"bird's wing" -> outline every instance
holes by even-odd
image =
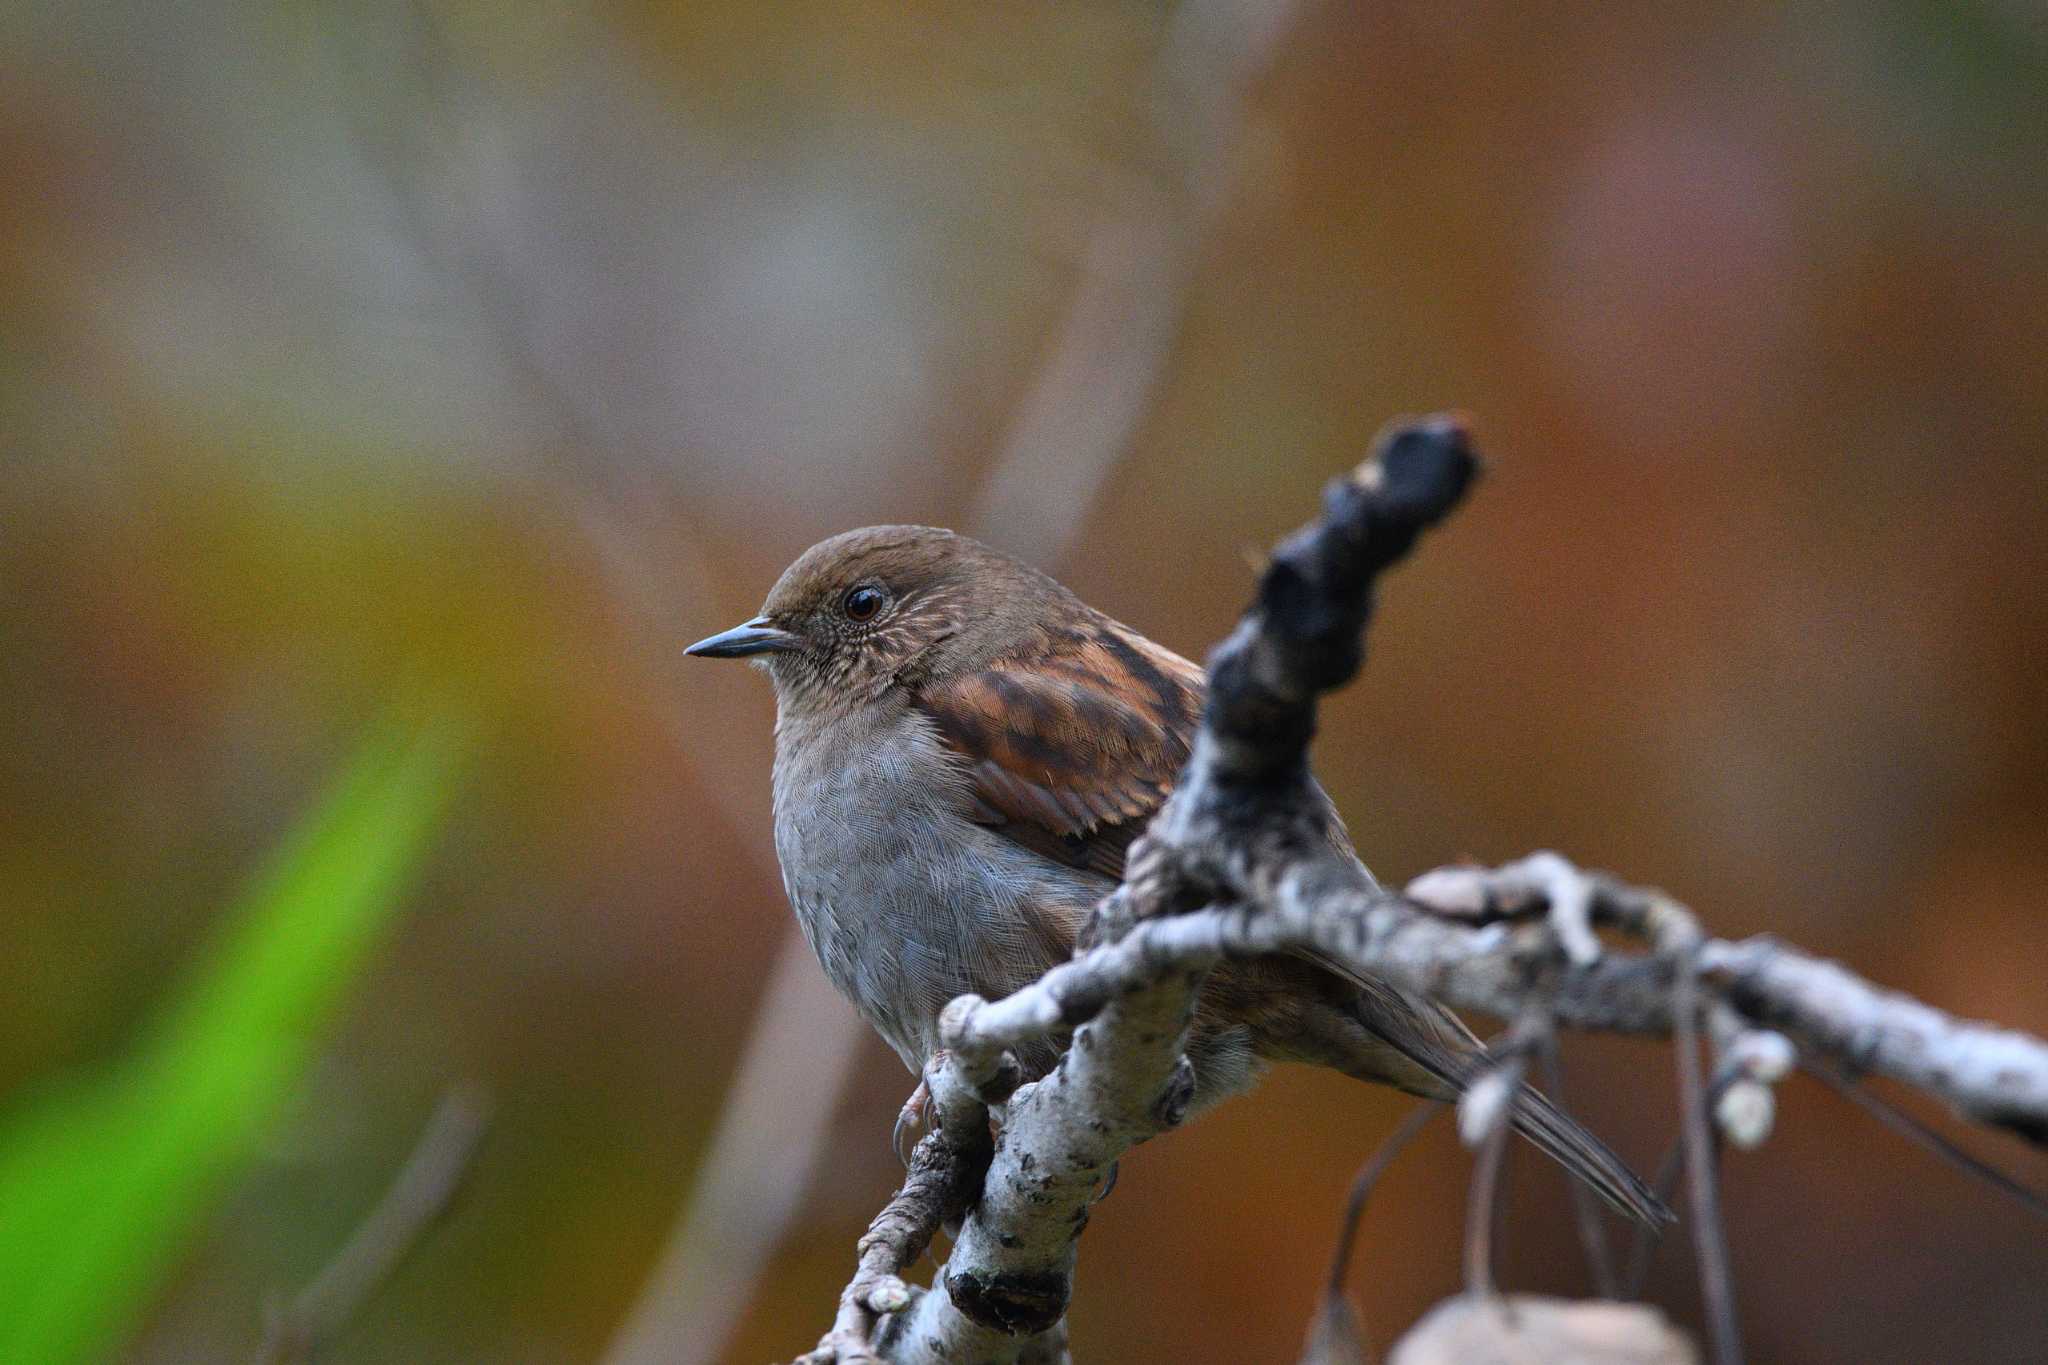
[[[1201,668],[1105,617],[1060,633],[1023,656],[998,660],[981,670],[923,683],[913,692],[917,704],[933,719],[942,742],[962,757],[971,785],[975,819],[1046,857],[1120,881],[1128,847],[1163,802],[1186,759],[1202,701],[1204,678]]]
[[[974,819],[1044,856],[1121,881],[1128,847],[1161,806],[1186,762],[1206,690],[1202,668],[1105,617],[1086,628],[1070,631],[1024,654],[966,674],[922,684],[913,692],[917,703],[933,720],[943,743],[962,757],[971,786]],[[1370,992],[1388,992],[1386,985],[1312,948],[1296,954]],[[1336,809],[1317,784],[1333,846],[1355,857]],[[1448,1012],[1430,1008],[1427,1017],[1443,1014],[1454,1044],[1470,1036]]]
[[[920,684],[912,695],[966,767],[976,820],[1045,857],[1121,881],[1128,847],[1163,803],[1186,761],[1207,687],[1201,667],[1105,617],[977,671]],[[1474,1045],[1470,1033],[1449,1011],[1407,997],[1349,965],[1312,948],[1294,954],[1353,984],[1369,998],[1395,997],[1368,1013],[1387,1030],[1430,1056],[1416,1059],[1441,1078],[1447,1074],[1449,1057]],[[1340,817],[1318,784],[1332,845],[1355,857]],[[1413,1016],[1413,1028],[1398,1028],[1403,1014]]]

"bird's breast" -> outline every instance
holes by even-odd
[[[1075,924],[1107,883],[1045,860],[972,821],[965,779],[928,718],[906,707],[826,724],[785,716],[778,720],[774,789],[776,843],[785,885],[797,918],[828,976],[915,1071],[935,1045],[937,1014],[951,998],[968,991],[999,999],[1069,954]]]

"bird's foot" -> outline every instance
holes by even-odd
[[[901,1107],[892,1129],[892,1147],[902,1164],[907,1168],[917,1135],[931,1126],[934,1117],[930,1089],[921,1077],[916,1086]]]

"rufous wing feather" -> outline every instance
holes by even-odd
[[[1038,648],[961,675],[927,682],[914,694],[946,745],[961,756],[972,784],[977,820],[1060,862],[1121,880],[1127,848],[1163,802],[1187,757],[1205,681],[1199,667],[1104,617],[1086,627],[1062,631]]]

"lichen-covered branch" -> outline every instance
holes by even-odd
[[[1732,943],[1713,942],[1702,947],[1700,969],[1719,982],[1720,994],[1742,1014],[1791,1035],[1810,1048],[1847,1063],[1852,1070],[1883,1075],[1937,1096],[1974,1121],[2004,1128],[2038,1145],[2048,1145],[2048,1046],[2030,1035],[1952,1016],[1902,994],[1878,988],[1847,969],[1765,936]]]
[[[1373,460],[1327,490],[1322,515],[1275,550],[1250,610],[1209,661],[1210,695],[1188,767],[1148,832],[1131,850],[1127,882],[1097,907],[1074,958],[1000,1002],[962,996],[940,1021],[945,1054],[927,1073],[946,1142],[984,1132],[992,1111],[1001,1127],[947,1263],[928,1292],[901,1289],[902,1256],[868,1238],[833,1332],[809,1360],[984,1363],[1063,1360],[1076,1240],[1120,1154],[1181,1121],[1194,1085],[1183,1050],[1195,1000],[1209,969],[1223,960],[1307,951],[1448,1005],[1524,1022],[1534,1036],[1556,1027],[1711,1038],[1717,1062],[1711,1087],[1693,1076],[1693,1122],[1708,1110],[1735,1141],[1756,1143],[1769,1130],[1769,1086],[1788,1069],[1793,1048],[1923,1089],[1973,1119],[2048,1142],[2048,1046],[2031,1037],[1952,1017],[1770,939],[1715,940],[1672,898],[1539,854],[1499,868],[1444,867],[1388,894],[1327,840],[1327,808],[1307,769],[1317,700],[1358,671],[1377,578],[1459,502],[1478,468],[1461,423],[1441,417],[1392,429]],[[1074,1042],[1051,1074],[1017,1089],[1012,1048],[1066,1033]],[[927,1199],[919,1227],[938,1224]],[[877,1329],[875,1313],[903,1306]],[[1630,946],[1606,947],[1598,929]]]
[[[903,1184],[872,1222],[857,1246],[857,1271],[843,1292],[833,1327],[804,1361],[821,1365],[878,1362],[877,1331],[888,1315],[904,1312],[921,1294],[901,1278],[924,1253],[948,1218],[957,1218],[975,1197],[990,1154],[985,1114],[979,1123],[965,1122],[933,1129],[914,1148]]]

